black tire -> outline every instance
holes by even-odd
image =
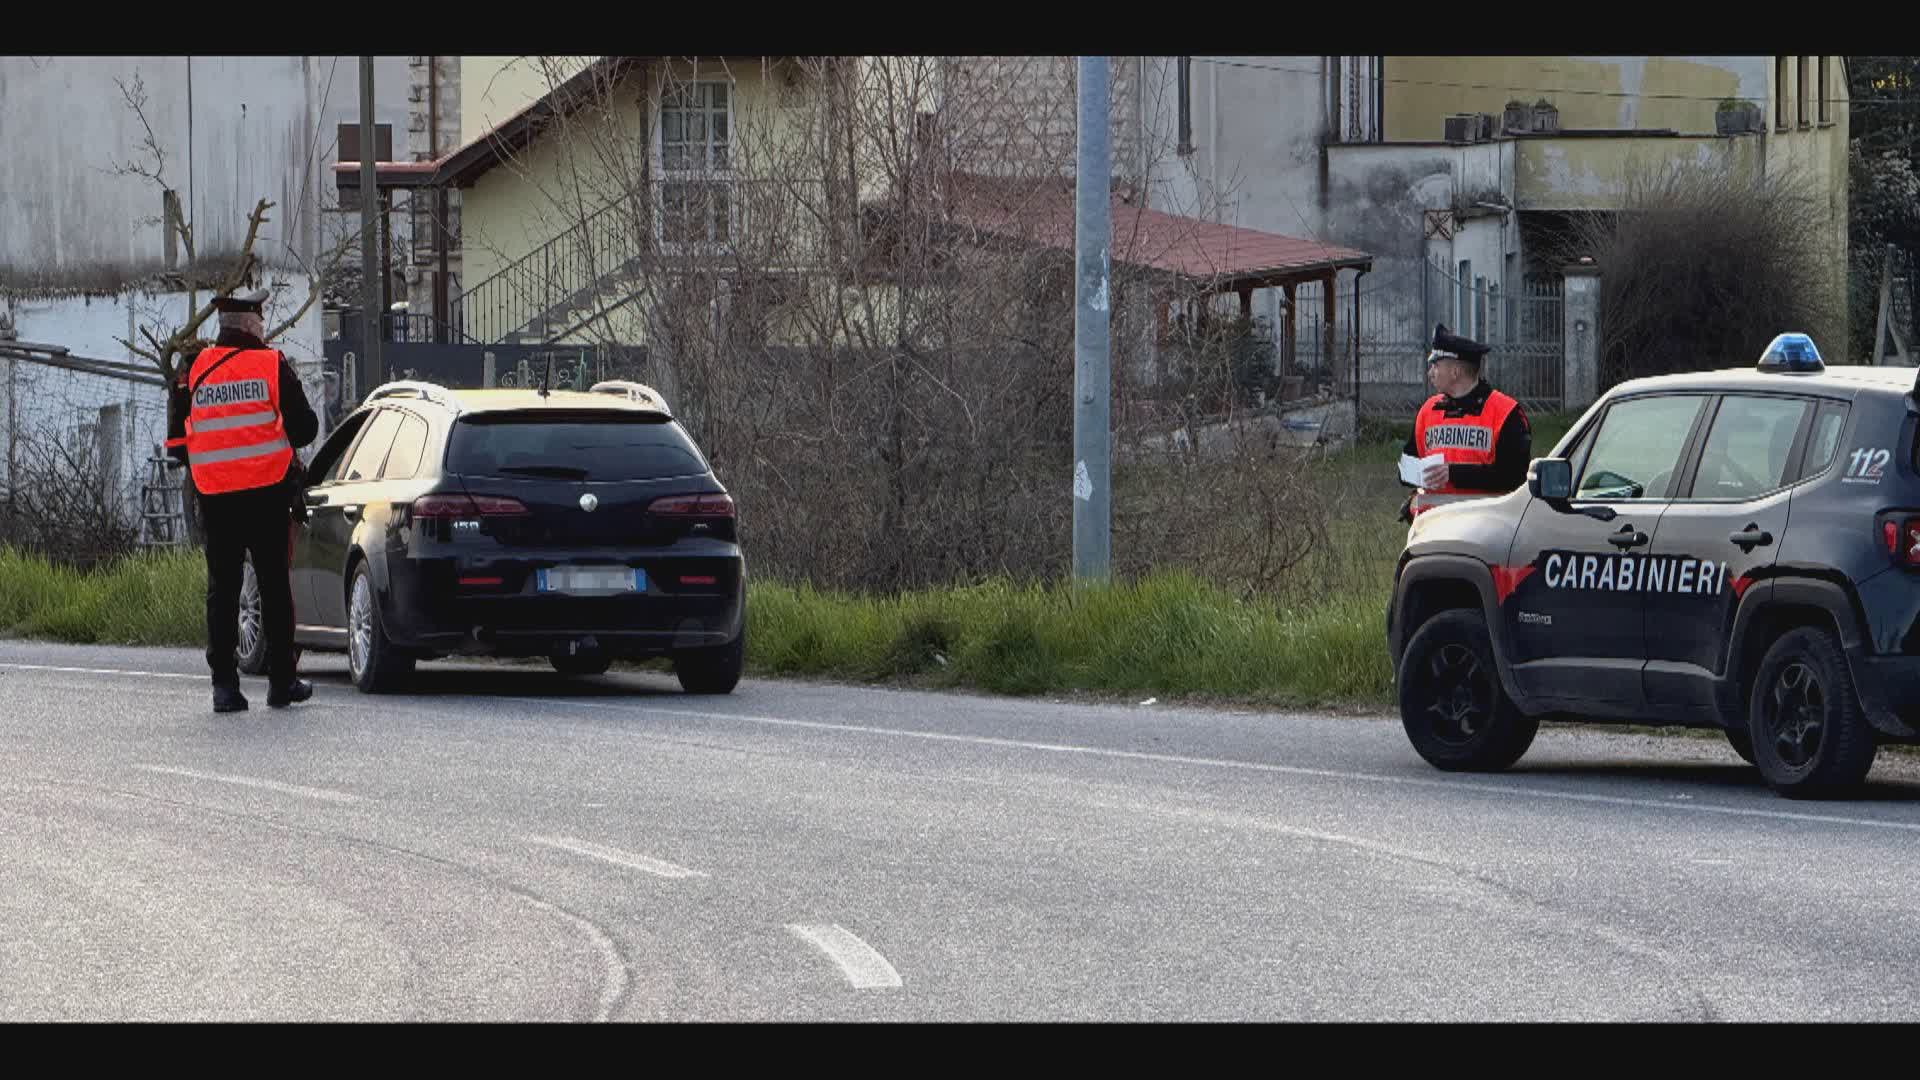
[[[1723,729],[1723,733],[1732,749],[1746,762],[1751,765],[1756,763],[1751,737],[1747,730]]]
[[[1512,765],[1527,751],[1537,732],[1538,720],[1522,713],[1501,686],[1484,617],[1478,611],[1459,609],[1442,612],[1421,626],[1408,644],[1399,666],[1398,693],[1403,725],[1416,751],[1433,766],[1444,771],[1499,771]]]
[[[1814,627],[1801,627],[1785,633],[1769,648],[1755,672],[1749,695],[1749,731],[1757,767],[1774,791],[1791,798],[1823,798],[1846,794],[1859,786],[1870,770],[1878,748],[1875,734],[1864,715],[1844,653],[1831,631]]]
[[[708,648],[683,650],[673,655],[676,677],[686,694],[729,694],[740,680],[743,668],[745,631],[743,626],[741,633],[727,645]]]
[[[415,655],[393,644],[385,634],[366,563],[361,562],[355,568],[348,590],[348,654],[350,679],[359,690],[366,693],[384,693],[399,689],[414,672]]]
[[[548,658],[556,671],[564,675],[589,676],[604,674],[611,667],[612,657],[604,652],[594,651],[572,654],[555,653]]]
[[[236,641],[236,660],[239,672],[251,676],[263,676],[268,672],[268,653],[258,580],[249,554],[243,558],[242,584],[238,602],[238,623]]]

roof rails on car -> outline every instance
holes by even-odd
[[[664,412],[671,413],[667,403],[659,392],[643,383],[627,380],[610,380],[595,383],[588,392],[621,396],[638,403],[653,406]]]
[[[461,411],[457,402],[444,386],[417,380],[400,380],[381,385],[368,394],[366,400],[371,401],[393,398],[410,398],[430,401],[456,412]]]

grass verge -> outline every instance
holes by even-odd
[[[1317,482],[1338,511],[1326,544],[1301,564],[1283,595],[1244,600],[1185,573],[1171,572],[1079,590],[1065,584],[1026,587],[1000,582],[882,596],[840,594],[756,579],[749,599],[749,671],[763,675],[811,676],[1024,695],[1080,691],[1298,706],[1337,704],[1385,706],[1391,687],[1383,618],[1394,564],[1405,535],[1395,516],[1404,494],[1392,472],[1404,430],[1365,430],[1360,444],[1323,462]],[[0,630],[74,643],[204,646],[204,562],[197,550],[140,554],[87,574],[0,547]],[[1565,431],[1570,417],[1544,416],[1535,419],[1535,454],[1544,454]]]

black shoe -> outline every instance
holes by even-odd
[[[291,704],[306,701],[312,697],[313,689],[310,682],[297,678],[285,686],[270,687],[267,702],[268,706],[274,708],[283,708]]]
[[[248,710],[248,702],[237,686],[217,686],[213,690],[213,705],[215,713],[228,713]]]

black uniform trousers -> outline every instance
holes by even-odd
[[[288,494],[281,487],[201,497],[200,504],[206,531],[208,661],[214,685],[239,687],[237,666],[238,610],[246,555],[251,555],[260,593],[262,627],[266,642],[270,683],[274,686],[286,686],[295,678],[294,615],[289,561],[291,536]]]

